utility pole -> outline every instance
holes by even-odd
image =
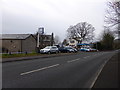
[[[50,41],[51,45],[50,43],[51,47],[54,43],[54,34],[52,32],[51,37],[51,43]]]
[[[41,49],[40,45],[42,45],[41,38],[42,40],[41,35],[45,34],[44,33],[44,29],[45,28],[42,27],[38,28],[37,39],[37,52],[39,52],[40,47]]]
[[[39,36],[38,34],[39,40],[39,48],[42,48],[43,46],[43,37],[42,37],[44,33],[44,27],[40,27],[39,29],[38,27],[38,32]]]
[[[37,48],[39,48],[39,34],[38,32],[37,39]]]

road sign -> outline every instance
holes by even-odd
[[[38,34],[44,34],[44,27],[40,27],[42,28],[38,28]]]

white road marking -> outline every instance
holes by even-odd
[[[77,58],[79,59],[70,60],[72,61],[66,61],[69,63],[80,60],[82,58]],[[83,58],[87,58],[91,56],[85,56],[87,57],[83,57]],[[83,59],[82,61],[84,61]]]
[[[77,59],[69,61],[67,61],[68,63],[76,61],[78,61],[80,58]]]
[[[87,57],[83,57],[83,58],[87,58],[91,56],[85,56]]]
[[[29,74],[35,72],[36,72],[50,68],[58,66],[60,64],[56,64],[51,66],[41,68],[39,69],[34,70],[22,73],[19,75],[24,75]]]
[[[91,85],[90,86],[91,89],[93,87],[95,83],[98,78],[98,77],[102,71],[107,62],[106,60],[105,63],[103,63],[100,69],[96,74],[96,76],[93,81]]]

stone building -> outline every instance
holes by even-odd
[[[2,38],[0,38],[0,41],[2,41],[2,46],[0,46],[1,49],[2,47],[2,51],[3,53],[12,52],[31,52],[35,51],[36,47],[36,41],[35,37],[31,34],[2,34]]]
[[[68,46],[76,47],[78,43],[79,42],[74,39],[70,38],[69,39],[68,44],[70,45]]]
[[[36,34],[37,35],[33,34],[35,35],[31,34],[4,34],[0,35],[3,37],[0,37],[0,42],[3,44],[0,44],[0,49],[1,49],[0,51],[2,51],[2,53],[15,52],[29,52],[27,53],[32,52],[38,52],[38,50],[45,47],[46,46],[52,46],[54,42],[54,40],[53,33],[50,35],[40,35],[39,40],[39,47],[37,47],[37,41],[38,43],[37,39],[38,41],[38,35]]]

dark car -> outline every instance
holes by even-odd
[[[77,49],[76,49],[72,47],[66,46],[68,47],[60,47],[59,50],[60,52],[65,53],[70,52],[68,53],[75,52],[73,53],[77,52]]]
[[[59,47],[58,50],[59,48],[59,52],[63,53],[67,53],[69,51],[64,47]]]

